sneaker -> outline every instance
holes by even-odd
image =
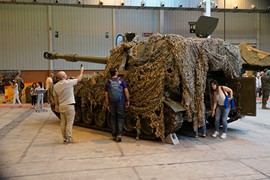
[[[116,141],[117,142],[121,142],[121,136],[117,136]]]
[[[77,141],[73,139],[69,140],[67,139],[65,143],[65,144],[69,145],[67,144],[72,144],[77,143]]]
[[[227,135],[226,133],[222,133],[221,138],[224,139],[228,136]]]
[[[203,134],[202,137],[205,138],[206,138],[206,134]]]
[[[216,130],[213,135],[212,133],[212,137],[216,138],[219,134],[218,130],[217,132]]]

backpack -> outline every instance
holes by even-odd
[[[121,102],[120,101],[122,97],[123,91],[123,90],[121,86],[120,85],[121,82],[120,81],[121,78],[120,77],[116,80],[118,81],[112,81],[110,78],[109,83],[109,98],[110,102],[115,103]]]

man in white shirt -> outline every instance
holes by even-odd
[[[72,130],[75,114],[75,106],[74,108],[75,103],[74,90],[73,86],[74,86],[80,81],[81,81],[83,74],[83,67],[81,67],[80,74],[77,78],[73,79],[67,79],[67,74],[63,71],[58,72],[57,75],[59,82],[54,85],[54,91],[53,91],[55,106],[55,110],[56,112],[60,112],[61,125],[61,129],[64,141],[67,144],[76,142],[72,137]]]

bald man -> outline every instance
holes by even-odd
[[[83,67],[81,67],[80,73],[78,77],[74,79],[67,79],[67,74],[63,71],[61,71],[57,73],[57,77],[59,81],[54,86],[54,91],[53,91],[55,106],[55,110],[56,112],[60,112],[61,125],[61,129],[65,145],[66,144],[74,143],[76,142],[72,137],[72,130],[75,114],[75,109],[74,104],[75,106],[74,88],[73,87],[80,81],[81,81],[83,74]]]

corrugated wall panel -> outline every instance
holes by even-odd
[[[225,40],[232,43],[237,44],[241,42],[256,44],[256,34],[257,36],[256,29],[257,29],[256,24],[256,15],[258,14],[252,13],[225,13]],[[214,17],[219,18],[219,22],[217,27],[211,37],[224,39],[224,13],[212,13],[213,18]]]
[[[66,7],[53,7],[52,13],[53,25],[53,36],[57,30],[59,37],[57,38],[53,37],[54,46],[53,48],[55,52],[64,53],[73,53],[85,56],[97,56],[106,57],[110,55],[110,51],[112,48],[112,9],[102,9],[88,8]],[[73,63],[68,62],[61,60],[54,63],[54,68],[66,70],[71,69],[79,69],[81,62]],[[104,65],[93,63],[81,63],[84,64],[85,69],[96,70],[104,69]],[[109,38],[105,38],[105,34],[107,31],[109,34]]]
[[[225,36],[226,40],[231,41],[235,43],[240,40],[244,40],[246,42],[252,42],[256,41],[256,13],[225,13]],[[201,12],[191,11],[165,11],[165,33],[169,34],[171,33],[180,35],[186,37],[197,37],[194,33],[189,32],[190,29],[189,22],[196,22],[202,14]],[[213,38],[219,38],[224,39],[224,14],[220,13],[212,12],[211,16],[219,19],[219,22],[215,31],[211,36]]]
[[[189,22],[196,22],[201,15],[201,12],[191,11],[165,11],[165,15],[164,13],[165,19],[164,25],[165,27],[165,33],[168,34],[176,34],[180,35],[184,37],[196,37],[196,35],[189,32],[190,27],[188,23]]]
[[[116,36],[119,34],[123,34],[126,32],[134,32],[138,35],[140,40],[146,39],[142,36],[143,31],[144,32],[157,33],[158,31],[158,11],[156,10],[137,10],[129,9],[131,10],[125,9],[120,9],[115,11],[115,17],[116,21],[115,26],[116,31],[115,29]]]
[[[267,52],[270,52],[270,14],[261,14],[261,15],[260,19],[261,17],[260,30],[260,49]]]
[[[36,70],[43,69],[48,66],[48,62],[44,60],[42,56],[43,52],[47,49],[47,41],[48,37],[47,33],[46,14],[46,6],[20,5],[16,5],[0,4],[0,27],[1,31],[0,36],[1,41],[0,48],[1,60],[1,64],[2,64],[0,69],[5,70]]]
[[[49,70],[48,61],[42,57],[43,52],[48,50],[48,15],[47,6],[32,5],[0,4],[0,37],[1,41],[0,48],[0,54],[1,70],[12,70],[16,69],[27,70]],[[53,6],[52,11],[53,35],[54,36],[55,31],[59,31],[59,38],[53,37],[53,50],[60,53],[75,53],[80,55],[95,56],[109,56],[110,51],[113,47],[113,30],[112,17],[113,9],[99,8],[81,8],[75,7]],[[150,32],[154,33],[158,32],[159,20],[159,10],[125,9],[115,9],[115,38],[118,33],[133,32],[137,33],[142,41],[142,32]],[[253,42],[257,35],[256,28],[257,14],[253,13],[226,13],[226,40],[233,40],[237,41],[242,39]],[[195,36],[195,34],[190,34],[188,21],[197,21],[202,12],[190,11],[164,10],[164,31],[166,34],[171,33],[178,34],[187,37]],[[260,49],[270,52],[270,36],[269,32],[270,20],[269,14],[260,14],[261,19],[260,26]],[[213,38],[217,37],[223,39],[224,35],[224,13],[212,13],[212,17],[219,17],[219,22],[218,27],[212,35]],[[56,70],[60,69],[69,70],[78,69],[81,63],[70,63],[63,60],[60,60],[53,63]],[[86,69],[92,70],[99,69],[103,69],[104,65],[89,63],[83,63]],[[109,38],[105,38],[105,32],[109,32]]]

